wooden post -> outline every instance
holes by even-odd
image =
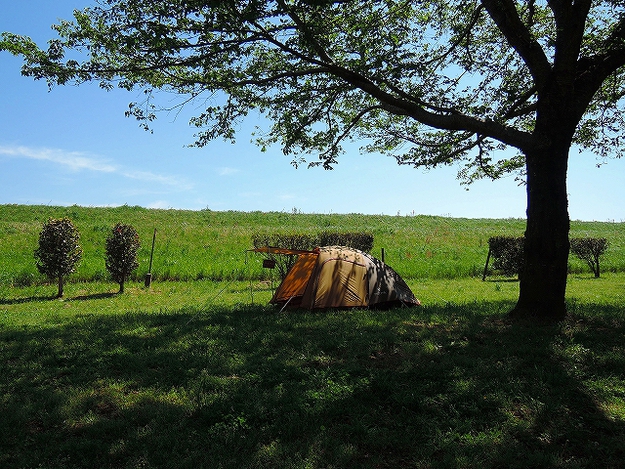
[[[152,244],[150,258],[149,265],[149,269],[145,279],[145,285],[146,287],[150,287],[152,274],[151,273],[153,257],[155,243],[156,233],[157,232],[156,228],[154,228]]]
[[[487,275],[487,271],[490,258],[491,254],[491,249],[489,244],[489,250],[487,256],[486,262],[483,273],[482,281],[485,281],[485,279]]]

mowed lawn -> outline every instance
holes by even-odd
[[[625,459],[625,274],[607,273],[597,280],[587,274],[570,275],[568,292],[569,318],[556,326],[510,323],[505,316],[518,294],[518,282],[505,278],[410,279],[408,283],[424,305],[413,309],[281,312],[269,306],[272,280],[156,282],[148,289],[140,282],[130,282],[124,295],[116,295],[117,285],[107,282],[68,283],[64,300],[54,300],[55,285],[36,284],[26,287],[2,287],[0,298],[0,468],[430,468],[623,467]]]

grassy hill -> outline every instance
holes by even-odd
[[[373,255],[380,257],[381,248],[385,248],[386,262],[406,278],[452,279],[481,275],[488,250],[488,238],[499,235],[518,236],[523,234],[525,221],[520,219],[464,219],[429,216],[402,216],[347,214],[309,214],[282,212],[233,212],[147,209],[140,207],[121,206],[113,208],[36,206],[24,205],[0,205],[0,284],[27,285],[42,280],[36,269],[33,254],[42,225],[48,218],[70,217],[80,232],[84,256],[78,270],[69,280],[92,281],[108,278],[104,263],[104,243],[110,229],[117,222],[132,224],[139,233],[142,243],[139,255],[140,267],[134,276],[141,279],[148,269],[153,230],[157,230],[152,273],[155,280],[184,280],[207,279],[212,280],[262,278],[269,274],[262,269],[260,256],[245,252],[252,247],[251,238],[254,233],[297,233],[314,234],[324,231],[367,231],[374,235]],[[591,236],[608,238],[610,246],[603,260],[602,271],[625,272],[625,223],[572,222],[571,237]],[[572,272],[586,272],[588,267],[572,256],[570,262]]]

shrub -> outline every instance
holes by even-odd
[[[299,250],[311,250],[319,246],[338,245],[347,246],[361,250],[365,252],[370,252],[373,247],[373,235],[367,233],[353,232],[344,233],[325,231],[316,236],[312,236],[304,234],[256,234],[252,236],[252,243],[254,248],[258,248],[268,246]],[[267,253],[263,256],[277,268],[280,276],[283,280],[296,260],[296,256],[290,255],[279,255]]]
[[[489,252],[484,273],[485,278],[488,266],[488,260],[492,257],[493,261],[492,268],[500,271],[505,275],[509,276],[518,275],[522,268],[524,263],[524,237],[514,237],[498,236],[489,238]]]
[[[332,245],[347,246],[366,252],[370,252],[373,248],[374,237],[371,233],[355,232],[350,232],[344,233],[324,231],[318,235],[318,246],[328,246]]]
[[[39,243],[38,247],[34,252],[37,269],[48,278],[58,280],[58,289],[57,298],[63,297],[64,277],[75,271],[77,265],[82,257],[82,249],[79,244],[80,235],[70,219],[69,218],[55,219],[50,218],[43,226],[39,236]]]
[[[252,243],[254,248],[258,248],[267,246],[298,250],[313,250],[316,246],[316,238],[303,234],[282,234],[266,235],[256,234],[252,236]],[[263,255],[267,260],[271,261],[277,269],[281,278],[284,279],[290,269],[296,261],[296,257],[291,255],[277,255],[268,253]]]
[[[600,278],[600,258],[605,252],[608,246],[608,242],[606,238],[572,238],[570,241],[570,251],[579,258],[587,263],[596,278]]]
[[[119,293],[124,293],[124,284],[131,274],[139,265],[137,258],[138,251],[140,247],[139,237],[135,228],[130,225],[118,223],[112,230],[106,240],[106,258],[105,265],[113,280],[120,285]]]

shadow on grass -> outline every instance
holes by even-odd
[[[35,296],[20,298],[12,298],[8,299],[4,298],[0,298],[0,305],[12,305],[29,303],[34,302],[45,302],[54,300],[67,301],[85,301],[111,298],[119,295],[119,293],[105,292],[107,293],[98,293],[78,296],[70,298],[64,297],[60,298],[56,295]]]
[[[505,277],[486,277],[486,278],[482,280],[482,281],[490,283],[519,283],[519,279],[517,278]]]
[[[57,295],[47,295],[43,296],[35,296],[20,298],[0,298],[0,305],[9,305],[22,304],[34,302],[42,302],[54,300],[58,299]]]
[[[75,301],[87,301],[92,300],[112,298],[120,295],[120,292],[106,292],[102,293],[97,293],[86,295],[82,295],[71,298],[68,300]]]
[[[0,407],[0,467],[174,467],[178,468],[421,467],[587,467],[601,463],[602,467],[618,467],[625,456],[625,434],[623,401],[625,358],[621,346],[625,328],[620,311],[602,306],[603,315],[575,318],[556,327],[533,327],[508,323],[500,312],[509,310],[509,303],[479,303],[382,311],[344,311],[281,313],[260,306],[205,310],[187,309],[164,314],[133,313],[111,316],[81,316],[56,327],[0,329]]]

